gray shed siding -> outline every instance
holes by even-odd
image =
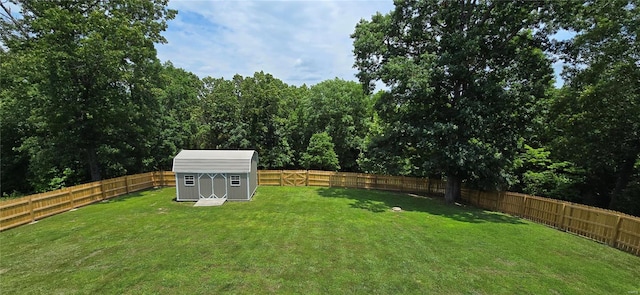
[[[176,179],[177,201],[196,201],[199,199],[198,194],[197,177],[197,173],[176,173]],[[193,175],[196,180],[196,186],[184,186],[184,175]]]
[[[251,163],[251,170],[249,174],[250,175],[249,184],[249,198],[250,200],[253,196],[257,188],[258,184],[257,166],[258,164],[258,157],[257,153],[255,153],[252,158]]]
[[[235,173],[229,173],[229,179],[228,183],[229,187],[229,195],[228,200],[247,200],[250,198],[247,194],[247,189],[249,185],[248,182],[248,173],[237,174]],[[231,174],[232,175],[239,175],[240,177],[240,186],[234,187],[236,186],[231,186],[230,179]]]
[[[247,194],[251,185],[249,178],[249,173],[220,173],[216,174],[200,173],[176,173],[177,201],[196,201],[201,197],[213,197],[212,193],[218,198],[226,197],[229,200],[250,200],[251,196]],[[193,175],[195,179],[195,186],[185,186],[184,181],[184,175]],[[240,176],[240,186],[231,186],[231,175],[236,175]],[[210,175],[216,175],[213,179],[213,183]],[[253,193],[255,189],[250,191]]]
[[[226,198],[227,200],[244,201],[250,200],[257,188],[257,165],[258,157],[256,151],[233,151],[189,150],[187,151],[181,151],[174,159],[174,164],[173,171],[175,172],[177,197],[177,201],[197,201],[201,198]],[[194,186],[186,186],[184,180],[186,175],[193,175],[195,183]],[[231,186],[231,175],[238,175],[240,180],[240,186]],[[199,160],[198,157],[205,157]]]

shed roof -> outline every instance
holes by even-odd
[[[173,161],[173,172],[184,173],[247,173],[251,171],[251,161],[253,156],[258,154],[253,150],[182,150],[176,156]]]

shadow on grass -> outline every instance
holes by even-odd
[[[143,196],[145,192],[154,191],[160,189],[152,188],[147,188],[149,189],[139,190],[141,191],[131,192],[131,193],[118,196],[107,199],[104,200],[97,203],[98,204],[106,204],[125,201],[132,198],[135,198]]]
[[[443,199],[437,197],[421,196],[404,193],[378,191],[374,190],[332,188],[322,188],[318,190],[321,197],[339,198],[343,198],[355,201],[349,205],[353,208],[367,210],[371,212],[378,213],[390,211],[392,207],[399,207],[404,211],[411,211],[422,212],[445,217],[464,222],[477,223],[491,222],[496,223],[526,224],[521,219],[504,214],[487,211],[472,207],[445,204]]]

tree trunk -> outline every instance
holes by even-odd
[[[445,194],[445,202],[449,204],[452,204],[459,200],[461,195],[461,184],[462,180],[460,177],[451,175],[447,175],[447,184]]]
[[[97,159],[97,155],[95,149],[90,147],[87,151],[87,159],[89,166],[91,177],[91,181],[98,181],[102,179],[101,174],[100,167]]]
[[[611,198],[608,207],[610,209],[616,209],[617,204],[621,196],[628,184],[633,173],[634,167],[636,161],[637,155],[635,155],[624,160],[620,167],[620,169],[616,181],[614,189],[611,194]]]

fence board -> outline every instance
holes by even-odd
[[[282,181],[282,171],[266,170],[261,170],[257,172],[258,178],[258,185],[273,186],[280,186],[283,184]]]
[[[636,255],[640,255],[640,235],[638,234],[640,231],[640,220],[632,218],[625,217],[621,217],[618,235],[614,245],[617,248],[627,251]]]
[[[307,185],[310,186],[314,186],[329,187],[331,184],[331,176],[334,172],[326,171],[309,170],[308,173],[308,178]]]

